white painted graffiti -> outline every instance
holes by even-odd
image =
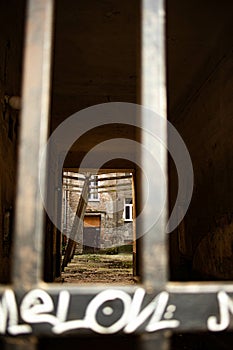
[[[116,290],[105,290],[96,295],[88,304],[83,319],[68,320],[68,314],[71,302],[71,294],[66,290],[62,290],[59,294],[58,300],[55,311],[55,304],[52,298],[46,291],[39,289],[35,289],[28,292],[24,297],[18,308],[15,294],[11,289],[7,289],[2,296],[0,304],[0,334],[8,333],[14,335],[32,333],[32,324],[50,324],[52,333],[61,334],[70,330],[85,329],[89,329],[100,334],[113,334],[122,331],[127,334],[133,333],[141,326],[145,324],[144,329],[147,332],[154,332],[163,329],[177,328],[181,322],[173,318],[176,307],[175,305],[168,305],[169,294],[164,291],[160,293],[150,302],[145,306],[142,305],[145,297],[145,290],[142,288],[138,288],[132,297],[124,291]],[[110,318],[115,311],[114,306],[104,305],[115,300],[122,302],[122,308],[121,315],[115,320]],[[106,325],[102,324],[98,319],[97,314],[100,312],[110,320],[110,324]],[[20,324],[19,319],[22,319],[24,323]]]
[[[219,308],[219,321],[218,323],[218,318],[215,316],[211,316],[208,318],[207,325],[208,329],[215,332],[220,331],[227,329],[230,324],[231,319],[230,315],[233,315],[233,300],[228,296],[226,292],[222,291],[220,291],[217,296]]]
[[[14,335],[25,334],[29,334],[33,332],[33,325],[44,324],[49,324],[51,327],[51,332],[55,334],[62,334],[71,330],[88,329],[100,334],[112,334],[122,331],[127,334],[132,334],[141,327],[142,331],[149,332],[154,332],[164,329],[172,329],[180,327],[180,321],[174,318],[174,314],[176,311],[176,306],[169,303],[169,296],[168,292],[164,291],[160,293],[151,301],[145,305],[145,297],[146,291],[142,288],[138,288],[132,297],[124,291],[107,289],[94,296],[88,304],[83,317],[76,319],[69,319],[69,314],[71,307],[72,295],[66,290],[60,291],[57,302],[55,302],[46,290],[36,289],[28,291],[18,306],[15,294],[12,289],[6,289],[1,298],[0,303],[0,334],[9,334]],[[219,313],[217,316],[213,315],[207,318],[207,329],[214,332],[226,330],[229,327],[233,313],[233,301],[229,295],[224,291],[220,291],[217,295]],[[108,319],[107,325],[100,321],[98,315],[101,314]],[[117,316],[112,317],[117,310]],[[114,301],[118,301],[117,307]],[[121,305],[119,313],[119,301]],[[74,315],[76,310],[72,310]]]

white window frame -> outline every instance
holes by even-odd
[[[89,196],[88,197],[88,201],[100,201],[100,196],[98,190],[98,175],[92,175],[90,181],[90,187],[96,187],[96,189],[94,188],[90,188]]]
[[[132,203],[132,198],[125,198],[124,203],[124,208],[123,217],[125,222],[132,222],[133,220],[133,204],[131,203],[126,203],[127,199],[130,199]],[[127,209],[128,207],[129,209],[129,218],[126,217]]]

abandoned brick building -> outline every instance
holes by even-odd
[[[123,245],[132,245],[133,239],[133,216],[132,173],[111,173],[106,175],[95,175],[90,179],[89,186],[88,202],[85,211],[84,220],[79,244],[76,248],[79,253],[85,251],[93,252],[101,249],[119,247]],[[69,172],[64,172],[63,194],[62,217],[62,232],[69,238],[72,227],[77,207],[81,194],[84,178],[81,174]]]
[[[231,349],[233,302],[233,157],[233,24],[232,20],[233,4],[231,0],[83,0],[0,0],[0,277],[1,289],[0,320],[0,349],[45,350],[54,347],[61,350],[68,346],[135,349],[183,349]],[[61,285],[53,282],[61,275],[62,245],[62,230],[65,219],[63,198],[66,174],[80,174],[83,161],[92,177],[98,165],[98,177],[106,177],[110,174],[132,174],[132,189],[121,198],[122,203],[133,205],[133,216],[142,218],[124,235],[124,245],[133,239],[134,274],[137,278],[139,289],[135,286],[112,289],[101,317],[97,307],[109,290],[104,287],[72,288],[63,290]],[[166,119],[175,127],[187,148],[192,164],[194,176],[192,198],[186,212],[185,194],[192,190],[184,177],[180,179],[173,153],[172,135],[167,130]],[[168,235],[166,227],[179,193],[180,180],[185,191],[178,204],[177,225]],[[91,217],[104,222],[104,212],[89,206],[82,220],[87,227]],[[152,307],[161,306],[149,322],[142,309],[154,295],[159,295]],[[67,318],[74,321],[80,311],[78,327],[64,335]],[[56,131],[58,138],[42,163],[46,143]],[[161,177],[155,174],[155,162],[144,156],[144,145],[158,161]],[[101,247],[113,244],[110,232],[102,235]],[[154,112],[160,118],[158,125],[147,114],[146,109],[135,108],[135,104]],[[181,172],[186,171],[184,160],[178,151],[178,159]],[[69,125],[70,116],[77,117],[76,129]],[[160,215],[154,225],[148,225],[147,219],[153,221],[157,209]],[[148,198],[153,201],[145,214],[144,210]],[[157,135],[161,142],[156,139],[151,144],[151,135]],[[158,201],[163,203],[163,209],[159,212]],[[95,116],[89,124],[89,116]],[[107,316],[112,323],[106,323]],[[64,132],[64,126],[70,131]]]

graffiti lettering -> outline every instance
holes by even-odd
[[[181,321],[173,317],[176,311],[176,305],[169,304],[169,293],[165,291],[161,292],[150,301],[146,303],[146,291],[139,286],[132,297],[124,291],[115,289],[108,289],[100,292],[91,299],[80,316],[80,311],[76,303],[72,303],[72,296],[68,290],[62,290],[59,294],[56,303],[49,293],[44,290],[37,289],[32,290],[25,294],[18,306],[18,301],[13,290],[9,289],[5,290],[0,300],[0,334],[18,335],[23,334],[31,334],[36,329],[36,325],[42,324],[49,325],[49,331],[58,335],[74,330],[87,329],[100,334],[114,334],[120,331],[126,334],[131,334],[137,331],[154,332],[164,329],[174,329],[182,326]],[[223,331],[229,327],[233,313],[233,301],[229,295],[224,291],[220,291],[217,296],[219,315],[206,316],[206,326],[208,330],[214,332]]]
[[[29,325],[23,324],[19,325],[18,322],[18,317],[17,304],[15,296],[13,291],[9,289],[7,289],[4,294],[0,303],[0,334],[4,334],[7,332],[10,334],[15,335],[20,334],[31,333],[32,329]]]
[[[226,329],[229,326],[230,322],[230,314],[233,314],[233,303],[232,299],[228,296],[226,292],[222,291],[220,291],[217,296],[219,306],[219,310],[220,316],[219,323],[216,316],[211,316],[208,318],[207,325],[209,330],[212,331],[222,331]]]
[[[118,290],[105,290],[96,295],[89,303],[86,308],[85,315],[82,319],[69,320],[68,313],[71,300],[70,292],[64,290],[60,292],[55,311],[55,304],[52,298],[46,291],[39,289],[35,289],[28,292],[22,300],[18,309],[15,296],[13,290],[6,290],[2,297],[0,305],[0,334],[8,333],[14,335],[32,333],[32,324],[48,324],[52,326],[51,331],[56,334],[62,334],[68,331],[80,329],[89,329],[100,334],[113,334],[122,331],[128,334],[134,332],[147,321],[145,332],[154,332],[161,329],[174,328],[178,327],[180,323],[177,319],[171,319],[175,310],[175,305],[168,305],[169,294],[166,292],[161,292],[147,305],[143,307],[142,305],[145,295],[145,290],[139,287],[135,292],[133,298],[126,292]],[[116,310],[114,304],[111,306],[105,306],[113,301],[117,301],[121,304],[119,316],[111,318],[117,310],[119,314],[119,303]],[[107,324],[102,324],[99,319],[98,314],[102,313],[108,320]],[[19,324],[20,317],[26,324]]]

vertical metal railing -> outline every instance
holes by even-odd
[[[50,88],[51,53],[52,41],[53,5],[53,0],[29,0],[28,4],[26,22],[26,37],[24,53],[24,61],[21,124],[19,149],[17,194],[16,201],[16,214],[14,236],[14,248],[13,273],[12,280],[15,289],[27,289],[37,284],[41,278],[43,253],[43,208],[39,186],[39,175],[40,157],[47,140],[48,132]],[[45,192],[45,179],[41,179],[41,190]]]
[[[22,99],[21,128],[19,150],[19,158],[14,245],[14,255],[12,280],[14,289],[19,291],[28,290],[37,285],[41,279],[43,254],[43,238],[44,222],[43,207],[40,190],[45,191],[45,179],[41,179],[39,188],[39,173],[46,174],[45,169],[42,173],[39,170],[41,154],[47,141],[48,132],[50,85],[53,9],[53,0],[29,0],[28,3],[24,65],[23,92]],[[141,45],[141,104],[150,108],[165,118],[166,112],[164,59],[164,0],[142,0]],[[162,289],[166,283],[167,273],[165,227],[167,218],[166,209],[155,231],[151,230],[144,239],[143,252],[143,283],[148,290],[155,288]],[[167,344],[163,337],[159,335],[153,335],[141,340],[143,350],[155,347],[155,341],[160,349],[165,349]],[[24,341],[16,343],[11,340],[6,347],[27,350],[36,349],[37,339],[28,337],[28,342]],[[161,145],[160,154],[160,164],[166,174],[166,151]],[[142,115],[142,128],[153,128]],[[145,186],[141,186],[142,198],[145,194]],[[148,140],[144,134],[143,144],[147,145]],[[166,138],[166,128],[160,130]]]
[[[166,93],[165,70],[165,19],[164,0],[142,0],[141,7],[141,71],[140,102],[143,106],[152,110],[160,117],[166,119]],[[166,287],[167,279],[167,247],[166,236],[167,212],[168,204],[166,199],[164,209],[160,218],[156,224],[147,232],[143,238],[142,259],[142,282],[149,292],[155,289],[161,290]],[[142,144],[153,152],[153,157],[158,159],[163,174],[167,175],[167,153],[166,146],[167,134],[166,123],[161,123],[159,131],[161,139],[165,140],[165,145],[160,142],[157,150],[151,146],[151,135],[158,135],[158,123],[153,123],[153,119],[149,118],[142,111],[141,120],[141,128],[143,131],[141,137]],[[154,335],[142,335],[140,339],[141,348],[144,350],[157,348],[160,349],[168,349],[169,345],[165,336],[163,333]],[[139,196],[141,203],[146,202],[147,192],[147,186],[143,181],[138,189],[141,192]],[[151,166],[145,161],[148,161],[141,156],[140,162],[143,170]],[[144,230],[147,225],[144,218],[139,228],[140,230]],[[156,193],[154,200],[161,200],[161,193]],[[151,168],[150,176],[156,176]],[[151,134],[149,134],[144,130],[150,130]],[[153,208],[151,208],[151,215],[153,215]],[[165,177],[165,182],[167,185],[167,180]]]
[[[166,89],[165,78],[165,54],[164,50],[165,44],[164,21],[165,14],[164,11],[164,0],[143,0],[141,10],[142,14],[141,33],[141,104],[146,107],[152,110],[162,118],[166,118],[166,97],[165,93]],[[167,203],[165,205],[162,216],[154,228],[151,229],[145,237],[143,247],[143,282],[149,287],[153,288],[160,287],[164,287],[167,281],[167,258],[166,243]],[[162,142],[158,143],[158,149],[151,148],[151,137],[147,132],[143,132],[141,137],[142,144],[153,152],[155,160],[159,155],[159,164],[166,177],[167,171],[167,151]],[[143,130],[150,130],[151,134],[157,135],[157,131],[158,123],[153,122],[153,118],[148,118],[142,114],[141,119],[141,126]],[[160,135],[163,140],[167,140],[167,134],[166,123],[161,123],[159,131]],[[142,184],[141,191],[142,202],[147,195],[147,188],[146,184]],[[160,193],[156,193],[154,200],[159,200]],[[146,161],[142,156],[141,161],[142,167]],[[155,176],[151,170],[151,177]],[[148,167],[148,163],[144,168]]]
[[[41,153],[47,140],[49,115],[50,65],[51,60],[53,0],[29,0],[28,4],[24,66],[23,93],[23,105],[21,119],[21,129],[19,149],[19,161],[13,263],[12,288],[17,298],[6,301],[6,293],[1,305],[1,336],[4,335],[4,350],[37,350],[39,342],[38,335],[51,335],[51,327],[37,328],[35,323],[31,333],[14,333],[17,328],[19,315],[19,326],[23,325],[21,321],[28,323],[22,316],[20,304],[23,293],[37,286],[41,279],[43,251],[43,207],[39,190],[45,191],[45,179],[41,180],[39,189],[39,173],[44,173],[39,171]],[[167,200],[163,213],[155,228],[151,229],[144,237],[142,258],[143,272],[143,292],[147,298],[164,291],[171,301],[170,305],[166,302],[160,305],[158,300],[152,304],[153,322],[170,322],[167,329],[177,331],[196,331],[221,332],[225,330],[232,330],[232,322],[233,284],[220,282],[214,283],[167,283],[167,257],[166,242]],[[103,332],[103,326],[95,317],[99,307],[118,298],[122,301],[123,308],[121,308],[123,321],[121,331],[130,336],[129,330],[132,325],[131,317],[134,313],[135,296],[137,287],[130,287],[121,291],[114,288],[105,299],[101,299],[99,293],[106,292],[105,287],[66,288],[65,294],[62,286],[43,285],[47,296],[57,310],[56,316],[48,313],[49,319],[56,319],[54,337],[73,329],[56,327],[77,320],[77,334],[81,335],[80,321],[85,333],[88,329],[98,333],[98,337],[118,333],[118,328],[114,331],[110,330],[117,322],[114,315],[112,322]],[[166,119],[165,76],[165,59],[164,48],[165,44],[164,25],[164,0],[142,0],[141,12],[142,16],[141,29],[141,103]],[[156,331],[164,328],[143,327],[144,315],[138,326],[133,325],[142,334],[137,349],[168,349],[166,334]],[[167,150],[162,144],[156,150],[163,173],[167,175]],[[153,122],[149,121],[141,114],[141,128],[156,134],[157,130],[153,130]],[[166,147],[166,123],[161,123],[160,134]],[[142,182],[139,195],[140,199],[146,197],[146,187]],[[142,135],[142,144],[150,147],[150,141],[146,133]],[[162,308],[170,307],[167,316],[160,314]],[[13,312],[9,312],[12,300],[19,303],[13,304]],[[9,286],[3,286],[1,294],[6,288],[12,297]],[[140,311],[142,315],[148,306],[144,305]],[[33,299],[29,307],[38,301]],[[113,306],[111,311],[121,310]],[[38,324],[47,323],[48,318]],[[65,316],[61,311],[65,307]],[[90,328],[89,319],[93,324]],[[141,163],[143,168],[143,158]]]

